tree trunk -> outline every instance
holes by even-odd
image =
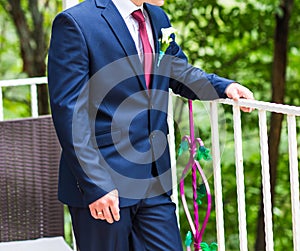
[[[45,76],[46,72],[46,66],[45,59],[47,51],[47,43],[46,43],[48,36],[44,30],[44,18],[42,10],[39,7],[38,0],[29,0],[27,5],[21,3],[21,0],[13,0],[3,1],[1,0],[0,4],[5,8],[10,15],[14,23],[20,43],[20,51],[23,64],[23,72],[27,73],[28,77],[34,77]],[[48,92],[46,85],[38,85],[38,107],[40,115],[49,114]]]
[[[277,103],[284,103],[285,85],[286,70],[287,66],[288,38],[289,22],[292,10],[293,0],[282,0],[280,7],[281,12],[276,13],[276,24],[274,40],[274,55],[272,71],[272,102]],[[269,145],[269,157],[270,171],[271,187],[272,205],[274,205],[275,189],[276,181],[280,139],[283,116],[282,114],[272,113],[271,118],[269,135],[268,139]],[[261,206],[258,218],[257,235],[255,249],[257,251],[265,250],[264,214],[263,209],[263,203],[261,198]]]

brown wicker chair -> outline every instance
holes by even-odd
[[[60,148],[50,116],[43,116],[38,118],[26,119],[0,122],[0,242],[34,239],[42,237],[63,236],[64,232],[63,210],[63,206],[57,199],[58,166],[60,154]]]

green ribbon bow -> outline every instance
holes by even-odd
[[[203,242],[200,244],[200,246],[202,250],[203,251],[217,251],[218,247],[218,244],[214,242],[212,242],[209,246],[207,243]]]
[[[185,245],[186,247],[190,247],[192,243],[192,235],[190,231],[188,231],[186,235],[185,241]]]
[[[203,146],[200,146],[197,151],[196,154],[195,158],[196,158],[197,161],[200,161],[202,159],[206,161],[208,161],[212,160],[212,155],[211,157],[210,151],[209,149]]]

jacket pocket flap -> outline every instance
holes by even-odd
[[[115,144],[119,142],[121,138],[121,130],[116,130],[118,131],[114,131],[103,133],[98,133],[96,136],[96,142],[98,147],[101,147]]]

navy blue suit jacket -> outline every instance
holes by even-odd
[[[171,27],[168,17],[161,8],[145,3],[145,8],[150,17],[153,33],[156,52],[150,92],[146,88],[142,65],[137,55],[136,47],[124,21],[111,0],[88,0],[59,14],[53,23],[48,63],[48,76],[50,97],[53,120],[62,148],[59,181],[59,199],[68,205],[80,207],[85,207],[114,188],[120,190],[120,207],[131,205],[144,196],[148,186],[154,161],[164,190],[170,194],[171,182],[169,151],[166,141],[168,133],[167,117],[168,93],[169,87],[176,93],[189,99],[213,99],[225,96],[225,89],[232,81],[203,71],[188,64],[186,57],[174,39],[171,43],[162,59],[158,65],[159,39],[162,35],[161,28]]]

